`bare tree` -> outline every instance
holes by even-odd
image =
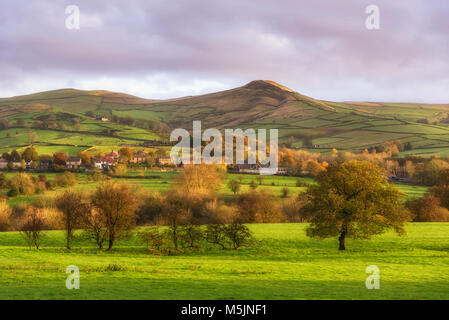
[[[136,218],[135,213],[139,206],[140,202],[136,191],[128,184],[124,183],[118,184],[111,181],[102,183],[98,186],[92,197],[92,204],[99,215],[98,220],[102,222],[107,231],[108,250],[111,250],[115,241],[116,240],[124,236],[135,226]]]
[[[68,250],[71,250],[71,243],[73,239],[75,229],[80,227],[82,219],[90,210],[89,205],[81,193],[72,190],[68,190],[59,195],[55,200],[55,204],[58,210],[62,213],[62,217],[64,228],[66,232],[66,246]]]
[[[108,239],[108,229],[106,228],[106,224],[104,216],[100,215],[98,211],[93,208],[90,208],[89,212],[85,215],[82,222],[84,228],[84,232],[87,238],[93,239],[98,246],[99,250],[103,250],[104,246],[104,242]]]
[[[35,208],[31,206],[28,211],[24,222],[20,229],[21,233],[24,237],[31,250],[34,245],[36,249],[40,249],[39,248],[45,235],[43,232],[45,228],[45,223],[40,213],[40,209]]]

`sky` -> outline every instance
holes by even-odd
[[[319,99],[337,101],[391,101],[433,103],[449,103],[449,0],[313,0],[169,0],[85,0],[2,0],[0,4],[0,98],[62,88],[70,88],[124,92],[146,98],[161,99],[200,94],[235,88],[257,79],[273,80],[303,94]],[[368,5],[376,5],[379,10],[379,29],[367,29],[366,20],[373,21],[372,12],[365,12]],[[66,7],[75,4],[80,12],[79,29],[66,27],[66,22],[73,23],[73,11],[66,13]]]

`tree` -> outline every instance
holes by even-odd
[[[234,179],[233,179],[229,181],[228,184],[229,189],[234,193],[234,195],[238,193],[240,191],[241,185],[239,181]]]
[[[74,237],[74,232],[76,228],[80,227],[82,219],[90,210],[89,205],[81,193],[72,190],[68,190],[56,197],[55,202],[56,207],[62,214],[62,219],[65,231],[66,231],[66,246],[68,250],[71,250],[71,243]]]
[[[133,154],[130,148],[128,147],[124,147],[119,150],[120,157],[123,161],[127,161],[133,158]]]
[[[406,207],[410,210],[414,217],[414,222],[445,222],[449,221],[449,210],[440,206],[440,199],[432,195],[428,194],[423,197],[416,199],[409,200],[405,203]]]
[[[136,218],[135,213],[139,206],[138,196],[131,186],[125,183],[118,184],[111,181],[107,181],[98,186],[92,197],[92,204],[97,211],[100,219],[104,222],[104,226],[107,230],[108,250],[111,250],[116,240],[126,235],[135,225]]]
[[[10,155],[9,157],[9,161],[21,161],[22,159],[21,155],[16,151],[18,150],[13,150]]]
[[[20,229],[21,233],[27,242],[27,243],[31,250],[34,245],[36,249],[40,249],[39,248],[45,235],[43,231],[45,230],[45,222],[43,218],[41,213],[41,209],[30,207],[28,211],[24,222]]]
[[[307,236],[320,238],[339,237],[339,250],[346,250],[346,245],[345,241],[347,237],[369,239],[372,235],[381,234],[387,229],[392,228],[399,234],[405,234],[404,223],[410,219],[409,215],[400,204],[401,193],[387,182],[384,171],[374,164],[366,161],[351,160],[343,163],[335,163],[331,165],[317,176],[317,184],[309,187],[307,193],[307,203],[302,207],[301,212],[305,217],[310,219],[311,223],[307,230]]]
[[[176,190],[168,193],[165,199],[166,203],[163,212],[165,222],[168,226],[167,233],[171,240],[172,240],[173,246],[176,251],[178,250],[178,244],[180,239],[182,226],[186,225],[192,222],[192,212],[188,206],[186,196],[182,193]]]
[[[446,170],[442,170],[439,177],[437,185],[436,185],[429,189],[430,194],[434,195],[435,197],[439,198],[441,206],[447,209],[449,209],[449,171],[447,168]]]
[[[67,154],[63,152],[58,152],[53,155],[53,162],[55,165],[62,166],[66,166],[67,156]]]
[[[280,208],[273,193],[267,190],[263,190],[259,191],[253,191],[242,194],[238,202],[238,208],[239,214],[238,221],[247,223],[252,222],[259,222],[264,223],[275,222],[279,222],[281,217],[281,213]]]
[[[252,239],[252,235],[249,229],[245,225],[238,223],[234,223],[227,225],[224,230],[225,234],[230,241],[233,249],[236,250],[240,247],[248,242]]]
[[[221,183],[223,176],[219,171],[217,167],[213,165],[202,164],[200,165],[186,165],[183,172],[175,177],[175,182],[180,192],[191,195],[209,195],[215,193],[216,189]]]
[[[91,156],[86,152],[80,152],[79,151],[78,156],[81,160],[83,164],[90,164],[91,162]]]
[[[22,159],[26,161],[37,161],[39,160],[39,156],[37,151],[35,147],[33,146],[26,148],[25,150],[22,154]]]

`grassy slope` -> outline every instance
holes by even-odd
[[[7,299],[324,299],[449,299],[449,275],[447,268],[449,261],[449,223],[417,223],[408,225],[408,236],[399,237],[391,233],[370,240],[349,240],[347,252],[336,251],[336,240],[311,240],[305,236],[306,224],[255,224],[249,226],[259,243],[257,247],[241,249],[237,251],[212,250],[206,253],[194,253],[175,256],[155,256],[147,254],[135,238],[120,242],[112,253],[98,253],[92,245],[76,243],[76,248],[70,253],[63,250],[64,241],[62,232],[49,232],[42,249],[38,251],[25,248],[19,233],[0,233],[0,299]],[[376,264],[380,269],[381,281],[380,290],[366,290],[365,285],[365,267]],[[65,289],[65,267],[75,265],[81,269],[81,290]],[[110,271],[113,267],[121,271]]]
[[[202,120],[204,128],[210,127],[227,128],[279,128],[280,141],[291,142],[297,147],[302,147],[304,136],[312,136],[316,151],[326,152],[334,148],[343,150],[358,151],[370,146],[379,144],[385,141],[399,139],[404,142],[411,141],[415,149],[408,153],[429,155],[435,153],[449,156],[449,128],[447,124],[433,125],[416,123],[417,120],[425,118],[432,122],[445,118],[449,112],[449,105],[434,105],[401,103],[374,103],[358,102],[338,103],[313,99],[292,91],[275,83],[267,81],[254,81],[240,88],[199,96],[157,101],[143,99],[123,94],[103,91],[86,91],[65,89],[12,98],[0,99],[0,116],[8,117],[12,121],[20,117],[28,121],[38,116],[52,113],[63,114],[83,114],[88,111],[107,116],[113,114],[151,120],[162,121],[174,127],[191,128],[192,120]],[[84,132],[99,133],[107,127],[118,130],[119,138],[109,138],[86,134],[75,134],[55,132],[38,132],[39,140],[43,143],[110,146],[121,144],[137,144],[127,138],[158,139],[158,137],[148,131],[110,124],[105,124],[91,119],[83,118],[81,128]],[[10,138],[6,137],[6,131],[0,131],[0,151],[4,151],[12,147],[28,144],[27,129],[10,129]]]
[[[111,115],[111,111],[105,106],[113,102],[126,103],[130,106],[134,106],[138,103],[152,101],[126,95],[99,91],[85,91],[69,89],[58,90],[17,97],[0,99],[0,114],[8,118],[13,127],[7,130],[0,130],[0,153],[13,149],[24,148],[30,144],[30,133],[34,132],[33,144],[37,145],[38,152],[51,154],[58,150],[74,155],[80,151],[95,146],[111,149],[123,144],[132,145],[139,145],[145,140],[158,140],[162,138],[154,133],[144,129],[104,122],[84,116],[85,112],[92,111],[97,114]],[[50,123],[61,123],[67,126],[63,131],[50,129],[46,130],[39,130],[15,126],[16,120],[23,119],[26,126],[30,126],[36,119],[43,119],[53,116],[52,120],[46,120]],[[74,128],[71,121],[72,117],[80,117],[80,128]],[[105,133],[108,129],[117,133],[113,138]]]

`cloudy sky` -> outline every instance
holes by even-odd
[[[109,0],[105,1],[81,0],[60,1],[48,0],[2,0],[0,4],[0,96],[4,97],[60,88],[103,89],[129,93],[148,98],[167,98],[205,93],[237,87],[256,79],[268,79],[276,81],[294,90],[316,98],[339,101],[348,100],[373,101],[409,101],[439,103],[449,103],[449,1],[445,0],[316,0],[312,1],[298,0]],[[368,30],[364,24],[368,16],[364,9],[373,3],[380,8],[380,30]],[[77,5],[80,11],[80,29],[67,29],[65,9],[69,5]]]

